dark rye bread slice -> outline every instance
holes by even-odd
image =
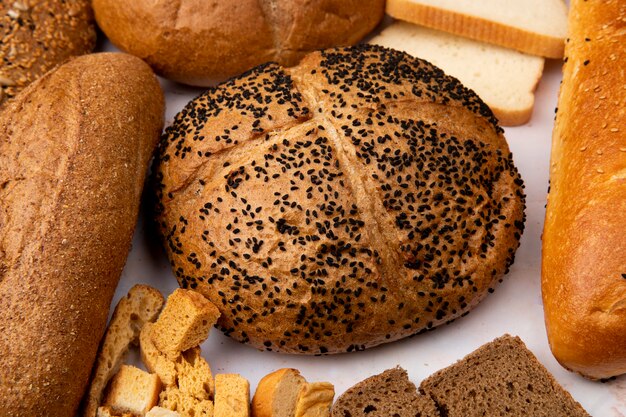
[[[526,347],[520,338],[505,335],[484,345],[455,364],[437,372],[422,382],[420,391],[432,397],[442,414],[448,417],[497,416],[567,417],[590,416],[555,380],[547,370]]]
[[[434,403],[430,397],[418,394],[415,386],[408,378],[406,371],[399,367],[384,371],[380,374],[370,377],[355,385],[338,398],[332,409],[332,417],[439,417],[440,415]]]

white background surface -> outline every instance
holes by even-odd
[[[216,329],[202,346],[203,356],[209,361],[214,373],[239,373],[249,379],[253,394],[259,379],[273,370],[284,367],[297,367],[309,381],[328,381],[334,383],[337,396],[362,379],[399,364],[407,370],[412,381],[417,385],[430,374],[453,363],[480,346],[505,333],[520,336],[529,348],[557,379],[588,412],[597,417],[626,417],[626,375],[606,383],[592,382],[562,369],[550,353],[544,326],[540,287],[540,266],[541,236],[548,183],[548,174],[551,132],[561,72],[560,61],[547,61],[544,75],[537,89],[536,104],[531,121],[524,126],[505,129],[505,134],[524,182],[527,196],[526,227],[514,265],[502,284],[467,316],[431,332],[365,351],[324,357],[310,357],[261,352],[227,338]],[[129,258],[114,299],[115,304],[135,283],[145,283],[160,289],[166,296],[178,286],[156,236],[144,226],[142,209]],[[167,99],[166,124],[170,124],[174,116],[191,99],[201,93],[203,89],[196,89],[163,81]],[[127,360],[132,363],[138,363],[136,351]],[[101,49],[115,50],[108,42]]]

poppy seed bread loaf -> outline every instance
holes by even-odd
[[[237,75],[267,61],[274,61],[287,66],[295,65],[308,52],[329,47],[354,44],[363,38],[380,22],[384,15],[384,0],[227,0],[201,1],[139,0],[93,0],[93,7],[98,24],[110,40],[120,48],[145,60],[160,75],[179,82],[203,86]]]
[[[313,52],[291,70],[272,64],[263,65],[196,98],[181,111],[163,136],[155,165],[156,217],[176,277],[182,287],[200,291],[221,309],[220,328],[235,339],[263,349],[306,354],[335,353],[362,349],[408,336],[457,318],[478,303],[511,266],[523,227],[524,203],[522,184],[502,132],[491,112],[475,94],[431,64],[397,51],[370,45]]]

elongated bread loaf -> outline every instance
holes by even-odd
[[[551,183],[543,236],[542,287],[546,324],[551,348],[558,361],[567,368],[592,378],[605,378],[626,372],[626,74],[624,70],[626,35],[626,3],[621,0],[592,1],[572,0],[569,21],[569,41],[566,47],[566,60],[553,139],[550,177]]]
[[[86,385],[106,323],[111,300],[127,256],[136,221],[145,172],[163,123],[164,101],[158,82],[148,66],[137,58],[122,54],[96,54],[77,58],[35,82],[9,103],[0,115],[0,312],[0,415],[5,416],[55,416],[74,416]]]

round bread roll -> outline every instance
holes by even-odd
[[[219,0],[208,3],[203,0],[180,1],[160,0],[93,0],[93,6],[98,24],[113,43],[122,49],[142,58],[160,75],[173,80],[194,85],[205,86],[238,74],[265,62],[274,61],[287,66],[295,65],[306,53],[314,50],[357,43],[378,24],[384,15],[384,0],[241,0],[235,1]]]
[[[92,11],[88,0],[7,0],[0,3],[0,57],[0,106],[6,101],[14,97],[19,91],[57,65],[72,57],[88,53],[94,49],[96,38]]]
[[[429,63],[383,47],[366,45],[312,53],[291,70],[270,63],[206,92],[183,108],[162,139],[155,169],[158,223],[179,285],[198,290],[218,306],[222,313],[219,325],[227,335],[259,348],[292,353],[319,354],[358,350],[396,340],[447,322],[467,312],[489,292],[512,264],[523,228],[524,202],[523,185],[501,130],[488,107],[470,90]]]

